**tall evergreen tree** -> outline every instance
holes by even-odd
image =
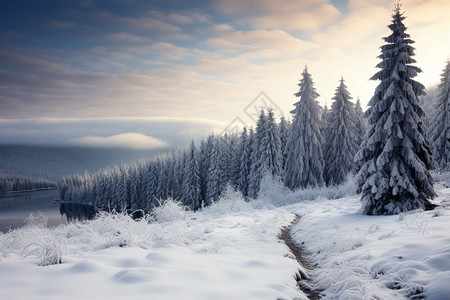
[[[410,45],[415,42],[410,37],[403,22],[405,18],[401,12],[400,4],[396,4],[391,23],[388,27],[393,33],[383,39],[387,43],[381,47],[380,63],[376,66],[381,69],[371,79],[381,81],[368,105],[367,115],[369,127],[355,159],[362,164],[356,179],[358,184],[358,191],[362,193],[361,201],[364,213],[376,215],[385,214],[396,214],[406,211],[421,208],[430,208],[431,204],[428,199],[434,197],[433,182],[429,171],[433,166],[433,161],[428,142],[425,137],[422,125],[423,111],[419,104],[418,96],[424,94],[424,86],[413,79],[421,70],[411,64],[417,62],[412,58],[415,49]]]
[[[356,128],[355,123],[355,111],[354,104],[350,101],[351,97],[344,82],[343,78],[341,78],[340,85],[336,88],[335,95],[332,99],[334,100],[328,118],[328,125],[325,132],[324,161],[325,159],[324,178],[327,185],[338,185],[344,182],[348,174],[355,171],[354,157],[358,149]]]
[[[205,205],[209,205],[218,200],[221,192],[223,188],[222,184],[221,167],[221,137],[215,137],[212,141],[212,146],[211,153],[210,162],[208,170],[207,180],[206,199]]]
[[[274,178],[281,178],[283,173],[282,167],[283,157],[281,150],[281,142],[279,134],[279,130],[275,120],[273,111],[269,109],[266,119],[264,131],[259,147],[261,155],[259,164],[261,176],[264,176],[267,172]]]
[[[210,159],[212,150],[213,139],[213,135],[209,135],[206,142],[203,139],[200,146],[199,162],[200,164],[199,169],[201,182],[201,186],[202,204],[206,204],[206,196],[208,175],[208,171],[210,163]]]
[[[245,127],[241,134],[239,141],[239,146],[238,151],[240,155],[239,160],[240,164],[238,180],[238,188],[241,192],[246,199],[248,195],[249,181],[249,174],[251,165],[251,161],[250,157],[251,153],[251,148],[252,146],[251,141],[247,133],[247,129]]]
[[[290,124],[286,120],[284,116],[282,116],[280,120],[280,122],[278,126],[279,128],[279,132],[281,145],[282,157],[282,169],[284,170],[287,157],[286,147],[288,138],[289,136],[289,130]]]
[[[358,147],[360,146],[367,128],[363,119],[363,113],[359,97],[358,98],[355,105],[355,122],[357,138],[357,143]]]
[[[156,205],[155,200],[155,195],[157,187],[158,181],[158,171],[154,162],[153,160],[149,165],[148,168],[146,176],[145,197],[148,204],[147,205],[146,209],[151,209]]]
[[[449,60],[441,76],[441,83],[439,84],[437,94],[434,103],[433,121],[431,123],[429,131],[429,136],[432,147],[434,157],[439,167],[443,170],[450,171],[450,60]]]
[[[292,112],[294,115],[287,144],[287,158],[285,170],[284,184],[292,190],[305,187],[323,185],[323,179],[322,175],[324,163],[322,149],[323,137],[321,131],[320,119],[319,114],[320,106],[316,100],[319,95],[315,90],[312,78],[308,71],[306,66],[299,84],[300,88],[299,92],[294,95],[301,98],[294,104],[295,108]]]
[[[260,114],[258,118],[257,123],[253,137],[252,149],[251,158],[251,164],[249,178],[249,187],[248,196],[251,198],[256,198],[258,194],[260,186],[260,182],[262,178],[263,174],[261,174],[261,155],[262,147],[260,147],[263,138],[265,133],[266,123],[266,116],[264,110],[261,110]]]
[[[186,177],[184,181],[184,204],[190,207],[194,210],[200,209],[201,205],[201,194],[200,185],[201,185],[199,173],[199,163],[197,153],[194,142],[192,140],[189,150],[186,162],[186,168],[184,173]]]

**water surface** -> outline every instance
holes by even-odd
[[[14,229],[25,225],[24,220],[32,213],[36,215],[40,212],[46,217],[48,218],[48,227],[54,227],[63,224],[67,224],[67,218],[63,217],[60,212],[59,196],[58,189],[52,190],[45,190],[30,192],[15,193],[5,194],[0,196],[0,231],[7,232],[9,228]]]

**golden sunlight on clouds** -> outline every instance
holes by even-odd
[[[142,134],[138,133],[129,132],[107,137],[103,137],[89,136],[72,139],[73,145],[78,145],[91,147],[108,148],[128,148],[137,150],[166,148],[170,146],[165,142],[156,138]]]

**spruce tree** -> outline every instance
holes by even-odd
[[[324,179],[327,185],[338,185],[344,182],[348,174],[355,172],[354,156],[358,150],[357,137],[355,122],[355,111],[354,104],[350,101],[351,97],[344,82],[343,78],[340,79],[340,85],[336,88],[335,95],[332,99],[334,100],[328,118],[328,126],[326,127],[325,136],[324,158],[325,162]]]
[[[321,131],[321,124],[319,114],[320,106],[315,99],[319,96],[314,87],[314,84],[306,66],[299,84],[300,89],[298,93],[293,94],[301,99],[294,104],[296,108],[290,112],[294,114],[287,143],[287,158],[285,167],[284,184],[292,190],[300,188],[319,186],[323,184],[323,180],[322,173],[324,164],[322,150],[323,137]]]
[[[221,173],[222,171],[220,162],[222,153],[221,152],[221,137],[214,137],[212,141],[212,147],[211,152],[210,163],[208,168],[207,183],[205,205],[209,205],[218,200],[221,192],[223,188],[221,180],[222,178]]]
[[[273,111],[269,109],[266,119],[264,130],[259,147],[261,153],[259,166],[260,170],[259,172],[263,177],[266,173],[270,174],[272,178],[281,178],[283,173],[282,165],[283,159],[281,148],[281,143],[279,131],[278,127],[275,121]]]
[[[450,60],[449,60],[441,76],[441,82],[438,87],[437,94],[434,103],[433,121],[431,123],[429,131],[429,136],[432,147],[434,157],[438,165],[442,170],[449,171],[450,169]]]
[[[357,137],[357,143],[358,147],[360,146],[364,136],[366,129],[365,123],[363,119],[363,112],[360,101],[359,96],[358,98],[355,105],[355,121]]]
[[[198,160],[197,151],[195,147],[194,142],[192,140],[189,150],[186,163],[185,175],[184,194],[184,205],[189,206],[194,210],[200,209],[201,205],[201,194],[200,185],[201,185],[199,173],[199,164]]]
[[[290,124],[286,120],[284,116],[282,116],[280,120],[280,122],[278,126],[279,130],[280,140],[281,144],[282,160],[282,169],[284,170],[287,157],[286,147],[288,138],[289,136],[289,130]]]
[[[251,153],[251,148],[252,146],[251,141],[247,133],[247,129],[245,127],[240,135],[238,152],[240,155],[239,161],[240,165],[240,170],[237,183],[238,183],[238,189],[246,199],[248,195],[249,181],[249,175],[251,163],[250,157]]]
[[[251,159],[251,164],[249,178],[249,190],[248,194],[250,198],[256,198],[258,194],[260,186],[260,182],[262,178],[261,169],[261,152],[262,148],[260,146],[265,132],[266,122],[266,116],[264,110],[261,110],[253,136]]]
[[[387,27],[393,32],[389,36],[384,38],[385,43],[381,48],[380,63],[376,66],[381,69],[371,79],[381,81],[368,105],[366,113],[368,120],[368,130],[361,145],[360,149],[355,157],[356,162],[361,164],[361,168],[356,176],[358,191],[362,193],[361,198],[363,213],[371,215],[394,214],[420,208],[428,209],[432,206],[428,199],[434,196],[432,177],[429,172],[433,165],[432,155],[422,127],[422,120],[424,113],[419,104],[418,96],[424,94],[424,86],[413,79],[421,70],[411,64],[417,62],[412,58],[415,49],[410,45],[415,42],[410,37],[403,22],[405,18],[401,12],[400,4],[396,4],[391,24]]]

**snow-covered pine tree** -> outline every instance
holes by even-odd
[[[296,108],[290,112],[294,114],[287,145],[287,158],[284,177],[284,184],[292,190],[300,188],[319,186],[323,184],[323,179],[322,175],[324,163],[322,149],[323,137],[321,131],[321,126],[319,114],[320,106],[316,100],[319,95],[315,90],[312,78],[308,71],[306,66],[299,84],[300,88],[299,92],[293,95],[301,99],[294,104]]]
[[[112,209],[119,209],[120,205],[120,171],[118,166],[115,166],[112,170],[112,187],[111,187],[113,191],[112,196],[112,204],[111,202]]]
[[[250,160],[251,150],[252,144],[251,146],[251,141],[248,136],[246,127],[244,128],[240,136],[238,147],[238,152],[240,156],[239,160],[240,164],[238,180],[238,189],[246,199],[248,195],[249,179],[249,175],[251,162]]]
[[[199,165],[199,170],[201,182],[201,189],[202,203],[206,203],[206,197],[207,183],[208,171],[210,163],[210,159],[212,150],[213,135],[209,135],[206,142],[203,139],[200,146],[199,160],[200,166]]]
[[[231,170],[230,182],[232,187],[236,189],[237,187],[238,189],[238,184],[240,173],[240,161],[241,155],[240,151],[239,138],[237,132],[230,135],[231,140],[230,147],[231,153],[232,151],[231,158],[231,166],[230,170]]]
[[[282,179],[283,170],[282,168],[283,156],[281,150],[281,142],[278,127],[275,120],[273,111],[270,108],[267,115],[264,129],[264,133],[261,140],[259,147],[261,153],[259,166],[260,168],[259,172],[263,177],[267,172],[274,178]]]
[[[429,130],[429,136],[434,157],[438,165],[442,170],[449,171],[450,169],[450,60],[448,60],[445,68],[441,76],[441,81],[439,85],[434,103],[434,109],[433,118]]]
[[[283,115],[280,119],[280,123],[278,125],[280,138],[282,155],[283,155],[282,162],[282,168],[284,172],[285,163],[287,158],[286,147],[289,134],[289,127],[290,125],[286,120],[284,116]]]
[[[249,176],[249,187],[248,196],[253,199],[257,197],[259,190],[260,186],[260,182],[262,178],[263,174],[261,174],[261,152],[262,148],[260,147],[263,137],[265,133],[266,121],[266,116],[264,110],[261,110],[260,114],[258,118],[253,139],[253,146],[251,156],[251,164]]]
[[[179,198],[179,193],[181,193],[179,184],[177,181],[177,175],[178,177],[177,170],[177,158],[176,153],[172,152],[170,153],[165,155],[164,158],[167,176],[166,189],[170,196],[175,198]]]
[[[327,131],[328,122],[329,110],[327,105],[325,103],[325,106],[320,110],[320,114],[321,128],[322,136],[325,136],[325,132]]]
[[[366,131],[366,127],[365,122],[363,119],[363,112],[360,101],[359,97],[358,96],[355,106],[355,121],[357,137],[357,143],[358,147],[360,146]]]
[[[192,141],[189,150],[186,161],[186,168],[184,173],[185,178],[184,182],[184,205],[191,207],[191,209],[196,210],[201,207],[201,197],[199,169],[199,164],[197,155],[197,151],[195,147],[194,141]]]
[[[129,176],[130,182],[130,194],[131,206],[131,210],[135,210],[140,208],[140,200],[141,196],[140,183],[139,172],[138,165],[134,164],[130,167],[130,178]]]
[[[130,189],[128,177],[129,177],[128,172],[128,168],[124,166],[121,168],[120,183],[120,198],[119,202],[120,204],[120,208],[123,210],[127,209],[131,207],[130,198]]]
[[[430,128],[431,124],[433,121],[435,113],[434,109],[435,101],[437,95],[438,89],[438,85],[440,84],[435,84],[435,85],[427,87],[426,94],[419,97],[419,102],[421,106],[425,113],[425,117],[423,119],[423,127],[425,131],[425,132],[430,133]],[[432,143],[431,141],[430,139],[430,143]]]
[[[156,160],[156,164],[158,172],[158,180],[155,195],[156,199],[159,200],[166,199],[168,195],[167,192],[166,188],[166,184],[168,176],[167,171],[165,160],[162,156],[158,156]]]
[[[155,205],[156,207],[155,198],[155,193],[157,188],[158,178],[158,171],[154,162],[155,161],[151,161],[148,166],[146,177],[145,196],[147,204],[146,210],[151,210]]]
[[[381,81],[368,105],[366,113],[368,117],[368,130],[365,135],[359,151],[355,157],[356,162],[361,162],[361,168],[356,176],[358,191],[362,193],[361,198],[363,213],[371,215],[394,214],[420,208],[427,209],[433,207],[428,199],[434,196],[433,182],[429,171],[433,166],[433,161],[428,142],[425,137],[422,125],[423,111],[419,104],[418,96],[424,94],[424,86],[413,79],[421,70],[411,64],[417,62],[412,58],[415,49],[410,45],[415,42],[410,37],[403,22],[405,18],[401,12],[401,6],[397,2],[392,17],[392,23],[388,26],[392,33],[383,39],[387,43],[381,47],[380,63],[376,66],[381,69],[371,79]]]
[[[356,126],[355,125],[355,111],[354,104],[350,101],[351,97],[344,82],[342,77],[339,85],[336,89],[334,99],[328,118],[328,126],[326,127],[325,136],[324,159],[325,163],[324,174],[324,179],[327,185],[338,185],[344,182],[348,174],[355,172],[354,156],[358,150]]]
[[[225,133],[225,135],[224,136],[220,138],[220,149],[221,147],[220,153],[221,153],[220,157],[221,171],[221,186],[225,187],[225,185],[229,183],[232,179],[232,174],[233,172],[232,167],[233,145],[232,146],[233,142],[232,136]]]
[[[185,171],[187,158],[188,152],[187,154],[188,149],[181,149],[176,152],[171,154],[173,162],[173,189],[167,191],[170,193],[166,196],[170,196],[173,198],[178,200],[183,201],[185,195],[183,186],[185,182]]]
[[[212,145],[210,161],[207,178],[206,200],[205,205],[209,205],[218,200],[223,187],[221,180],[222,179],[221,172],[221,138],[219,137],[214,137],[212,141]]]

